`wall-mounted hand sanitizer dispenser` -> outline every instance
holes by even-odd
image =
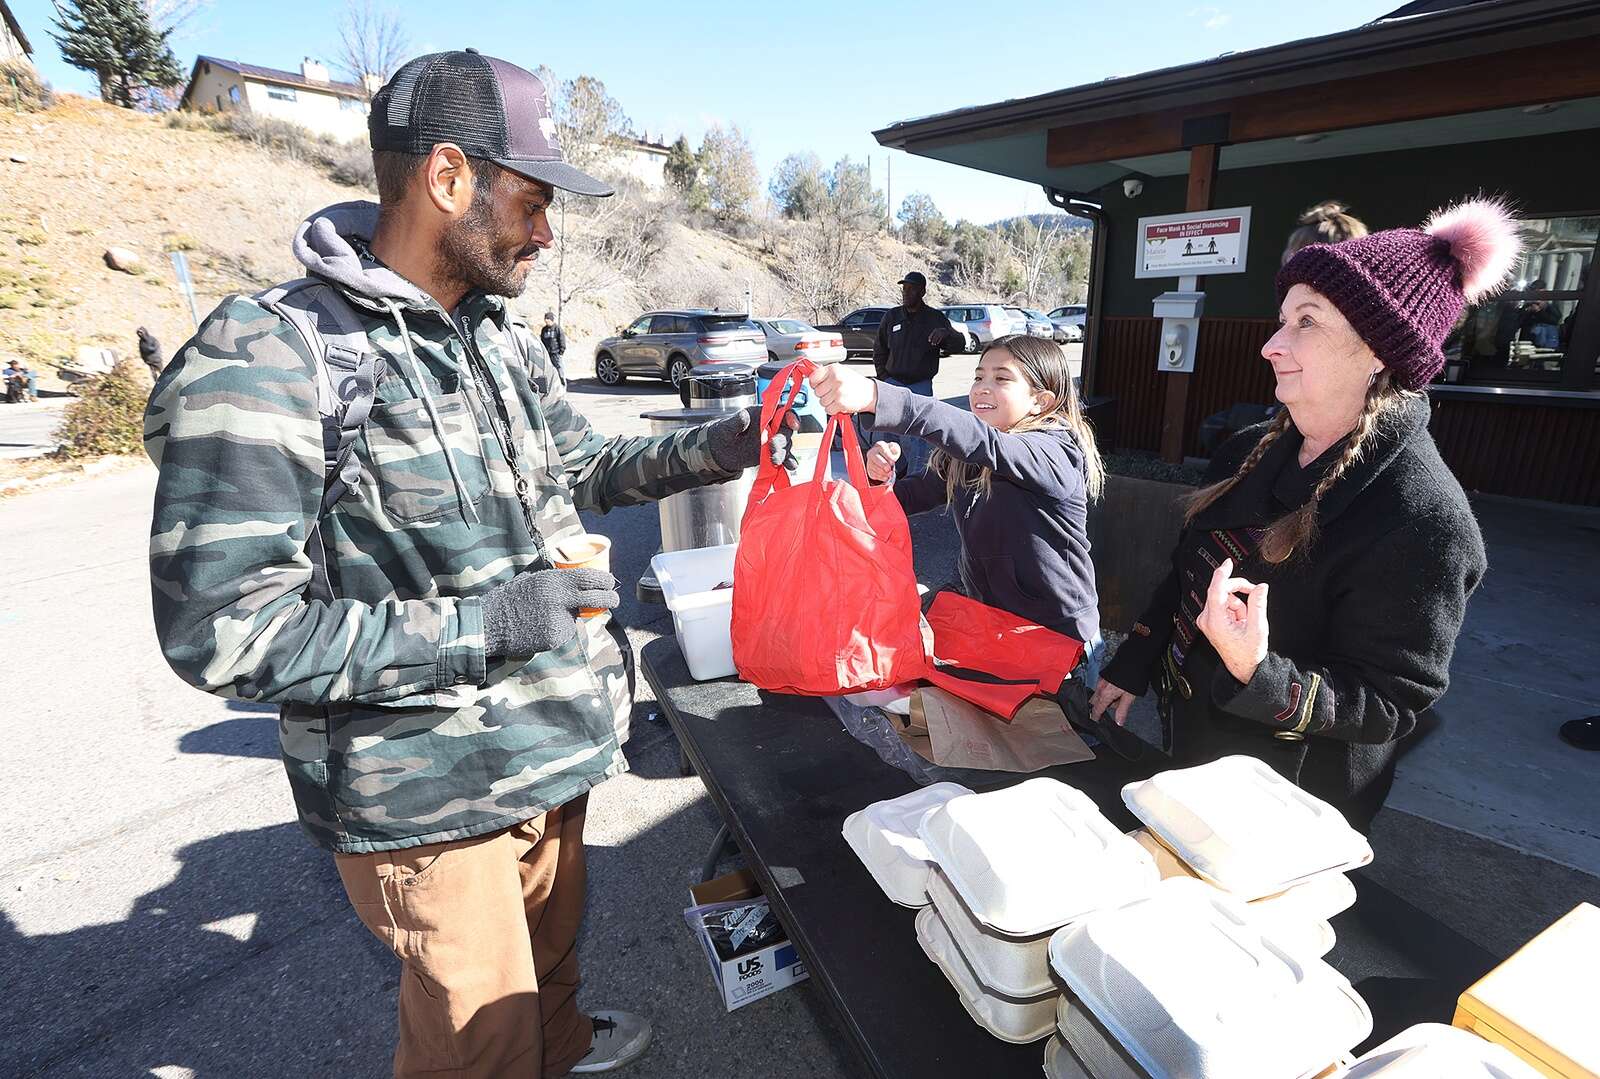
[[[1155,297],[1152,314],[1162,320],[1159,344],[1158,369],[1167,372],[1192,372],[1194,368],[1195,354],[1200,318],[1203,310],[1205,294],[1201,292],[1168,291]]]

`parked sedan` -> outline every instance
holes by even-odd
[[[773,362],[789,363],[801,359],[807,359],[815,363],[843,362],[847,356],[842,335],[821,331],[798,319],[752,319],[765,335],[768,359]]]
[[[872,356],[878,329],[889,307],[864,307],[851,312],[837,323],[815,327],[819,331],[840,336],[849,356]]]
[[[766,359],[765,340],[761,330],[744,314],[699,309],[648,312],[613,337],[602,340],[595,349],[595,369],[598,380],[606,386],[617,386],[631,374],[665,379],[676,387],[691,370],[753,369]]]

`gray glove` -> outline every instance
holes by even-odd
[[[608,572],[583,569],[570,570],[548,569],[523,573],[483,594],[482,606],[487,654],[492,657],[526,657],[557,648],[567,643],[575,634],[579,611],[586,608],[613,610],[620,604],[617,579]]]
[[[719,468],[729,472],[740,472],[759,465],[761,430],[761,409],[758,405],[730,413],[728,417],[708,423],[708,447]],[[787,429],[773,435],[768,444],[768,453],[773,464],[793,471],[798,463],[792,454],[789,430],[797,426],[798,422],[791,412],[788,418]]]

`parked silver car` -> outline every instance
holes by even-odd
[[[766,360],[767,350],[763,332],[743,313],[695,309],[647,312],[615,336],[604,339],[596,346],[594,363],[597,379],[606,386],[620,385],[629,375],[662,378],[677,386],[689,371],[728,369],[752,370]]]
[[[1072,341],[1082,341],[1086,317],[1086,304],[1069,304],[1057,308],[1051,311],[1048,317],[1061,333],[1057,340]]]
[[[1022,311],[1022,317],[1027,320],[1027,334],[1032,338],[1047,338],[1057,342],[1061,338],[1056,331],[1056,323],[1050,321],[1050,316],[1041,311],[1035,311],[1030,307],[1019,307],[1018,311]]]
[[[822,331],[799,319],[752,319],[765,335],[768,359],[773,362],[789,363],[799,359],[808,359],[815,363],[844,362],[847,354],[841,334]]]
[[[998,338],[1012,334],[1026,333],[1026,318],[1003,305],[995,304],[948,305],[942,309],[954,326],[964,331],[970,351],[976,351]]]

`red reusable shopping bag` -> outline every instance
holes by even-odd
[[[806,695],[829,695],[883,688],[917,680],[926,671],[908,521],[889,487],[870,486],[853,424],[830,415],[811,483],[791,484],[786,470],[771,463],[765,450],[742,524],[734,575],[731,634],[735,664],[741,678],[763,689]],[[781,429],[790,405],[779,403],[791,381],[797,391],[814,366],[801,360],[780,372],[767,387],[762,407],[763,445]],[[843,434],[850,483],[823,478],[836,430]]]
[[[1039,693],[1055,695],[1066,677],[1076,666],[1085,648],[1082,642],[958,594],[941,591],[931,605],[926,617],[933,632],[933,654],[926,680],[1009,721],[1027,700]]]

